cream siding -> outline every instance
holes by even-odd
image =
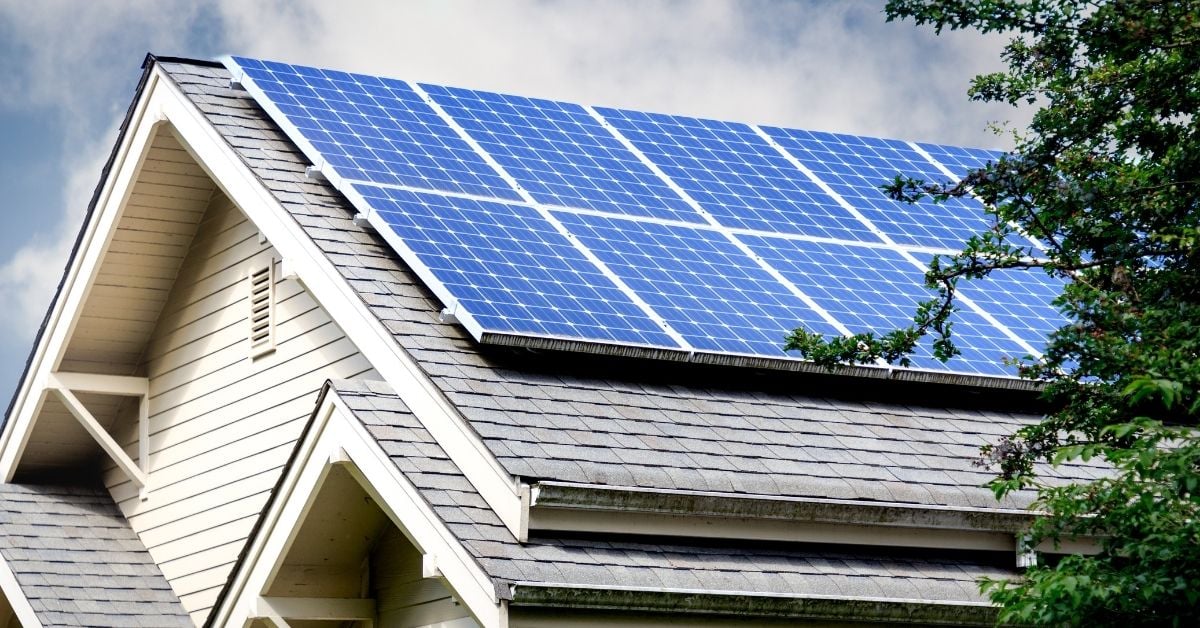
[[[138,489],[111,465],[105,472],[106,485],[197,624],[205,620],[313,408],[318,390],[327,378],[375,377],[370,365],[327,314],[295,280],[276,281],[277,350],[256,359],[250,359],[247,274],[251,267],[280,257],[269,244],[260,240],[259,232],[227,198],[218,193],[211,203],[187,252],[143,359],[150,382],[150,479],[145,501],[139,499]],[[122,423],[118,437],[132,456],[136,456],[136,438],[132,424]]]
[[[376,599],[378,619],[376,625],[380,628],[400,628],[430,624],[466,617],[470,614],[452,597],[441,579],[422,577],[422,556],[396,527],[389,527],[372,553],[370,560],[370,578],[372,594]]]

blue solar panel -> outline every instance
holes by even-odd
[[[924,288],[924,272],[893,250],[861,246],[765,237],[738,236],[757,254],[854,333],[876,332],[880,333],[910,325],[918,303],[932,298],[936,294]],[[928,338],[919,354],[913,358],[914,366],[938,370],[950,368],[956,371],[994,375],[1005,374],[1007,369],[997,360],[997,356],[1019,357],[1025,355],[1025,350],[976,313],[965,309],[955,314],[953,331],[955,342],[964,353],[944,365],[933,358]]]
[[[998,156],[992,151],[899,141],[763,127],[777,147],[748,125],[608,109],[589,110],[578,105],[442,87],[245,59],[234,59],[247,88],[314,163],[327,164],[330,181],[365,212],[382,235],[479,338],[498,334],[780,358],[785,337],[795,326],[832,336],[840,329],[883,333],[910,323],[915,303],[928,298],[920,263],[931,247],[956,251],[965,239],[987,228],[990,219],[974,200],[913,206],[889,200],[879,187],[899,173],[934,182],[948,178],[924,152],[957,176]],[[914,359],[918,367],[987,375],[1011,375],[1000,359],[1027,353],[1011,334],[1036,348],[1065,320],[1048,302],[1062,290],[1057,281],[1034,272],[1006,274],[959,290],[992,318],[963,307],[955,316],[955,338],[963,354],[944,365],[933,360],[927,348]],[[855,210],[848,211],[793,163],[799,161]],[[894,245],[874,233],[873,226],[889,236]],[[703,209],[696,211],[679,189]]]
[[[972,170],[980,168],[990,162],[996,161],[1004,154],[1001,152],[975,148],[968,148],[936,144],[918,143],[917,145],[924,150],[932,157],[960,178]]]
[[[245,74],[319,155],[309,155],[311,160],[328,162],[341,178],[384,184],[402,185],[431,190],[467,193],[517,201],[521,197],[445,122],[404,81],[240,58],[235,58]]]
[[[876,242],[881,241],[867,227],[799,171],[747,125],[734,123],[603,108],[597,111],[720,223],[729,227]]]
[[[828,334],[838,334],[836,330],[723,236],[715,231],[556,211],[556,217],[697,350],[783,357],[781,338],[797,325]]]
[[[1051,303],[1063,290],[1065,284],[1062,280],[1048,276],[1041,269],[1021,270],[1012,269],[992,273],[987,278],[961,284],[960,293],[973,301],[1032,346],[1041,350],[1051,332],[1065,325],[1069,320]]]
[[[429,85],[422,85],[428,94],[457,122],[472,135],[536,201],[550,205],[597,210],[619,214],[703,223],[703,218],[579,105]]]
[[[1004,153],[997,151],[974,148],[968,148],[926,143],[917,144],[934,159],[943,165],[957,177],[961,178],[971,171],[984,167],[987,163],[997,161]],[[1008,242],[1016,246],[1028,247],[1034,242],[1021,237],[1009,238]],[[1045,253],[1040,242],[1028,251],[1031,256],[1044,257]]]
[[[475,321],[489,331],[572,338],[679,348],[675,342],[534,209],[524,206],[369,186],[355,186],[358,191],[415,256],[454,297]]]
[[[949,178],[904,142],[873,138],[798,130],[764,127],[767,133],[881,230],[899,244],[957,249],[969,238],[987,229],[989,224],[980,203],[970,200],[951,200],[942,206],[926,200],[913,205],[892,201],[879,187],[892,181],[898,172],[924,181],[943,182]]]

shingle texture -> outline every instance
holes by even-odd
[[[355,211],[334,188],[305,178],[306,159],[243,90],[230,89],[227,70],[166,62],[162,66],[333,263],[367,306],[457,407],[508,471],[519,477],[624,486],[982,507],[997,506],[990,491],[980,486],[993,475],[975,465],[979,445],[1009,433],[1031,417],[1004,413],[853,401],[796,393],[786,385],[757,388],[746,377],[697,381],[695,372],[667,364],[636,375],[570,360],[477,345],[459,326],[437,321],[440,304],[376,234],[351,222]],[[1058,470],[1063,480],[1095,477],[1096,468],[1078,466]],[[1028,504],[1029,495],[1015,495],[1004,506]]]
[[[1003,577],[1013,573],[990,565],[949,559],[928,559],[796,548],[724,547],[568,538],[534,538],[519,544],[443,450],[386,384],[380,382],[334,381],[332,389],[375,438],[439,516],[497,584],[518,582],[595,587],[641,587],[804,596],[842,596],[951,602],[981,602],[976,582],[980,576]]]
[[[57,486],[0,484],[0,553],[44,626],[193,626],[160,571],[105,490]]]

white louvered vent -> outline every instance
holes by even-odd
[[[272,259],[265,265],[252,268],[248,276],[250,309],[249,316],[250,327],[249,336],[251,358],[257,358],[275,350],[275,263]]]

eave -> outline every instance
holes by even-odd
[[[723,616],[741,618],[767,618],[803,621],[824,620],[843,622],[857,621],[959,626],[991,626],[995,624],[997,609],[989,604],[928,600],[901,600],[862,597],[769,595],[732,592],[630,588],[604,589],[566,585],[531,583],[514,583],[510,589],[510,609],[546,609],[578,611],[606,611],[668,614],[675,617]]]
[[[977,508],[813,498],[793,498],[711,492],[685,491],[546,482],[531,485],[528,521],[530,531],[631,534],[766,541],[896,546],[1015,552],[1019,535],[1030,525],[1036,514],[1028,511],[1002,508]]]
[[[531,486],[530,516],[532,529],[539,516],[556,510],[588,512],[656,514],[722,518],[727,517],[761,520],[777,520],[874,525],[1015,533],[1026,529],[1038,513],[1026,510],[1006,508],[977,508],[853,500],[783,497],[727,493],[655,489],[555,482],[539,482]]]

